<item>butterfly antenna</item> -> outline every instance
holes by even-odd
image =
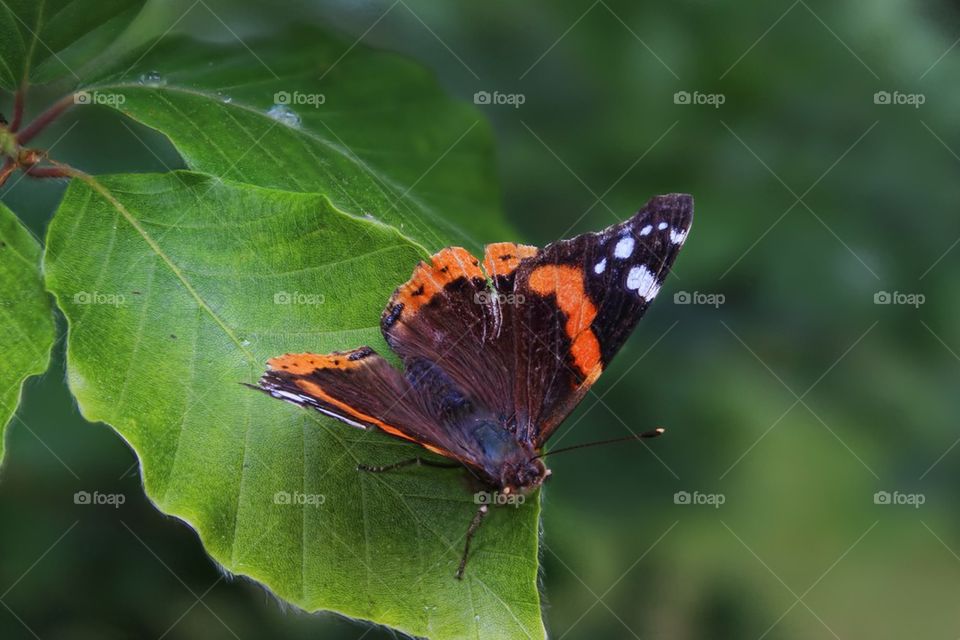
[[[661,435],[665,432],[665,428],[659,427],[650,431],[625,437],[585,443],[552,450],[542,454],[533,457],[531,460],[545,457],[549,455],[585,448],[616,443],[632,441],[638,441],[657,437]]]

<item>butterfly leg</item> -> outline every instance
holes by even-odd
[[[455,576],[457,580],[462,580],[465,569],[468,559],[470,547],[472,539],[482,523],[484,517],[489,513],[489,506],[485,504],[479,507],[470,524],[467,531],[463,554],[457,571]]]
[[[440,468],[458,468],[463,466],[459,463],[453,462],[439,462],[418,457],[383,466],[374,466],[362,464],[357,464],[357,470],[375,473],[385,472],[413,465]]]

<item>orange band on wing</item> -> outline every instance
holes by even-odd
[[[271,369],[282,371],[298,375],[307,375],[318,369],[339,369],[344,370],[360,366],[364,358],[376,353],[368,347],[362,347],[354,350],[336,352],[321,355],[312,353],[290,354],[290,353],[270,359],[267,363]]]
[[[325,393],[319,385],[311,381],[303,379],[296,379],[295,384],[303,391],[342,411],[347,416],[366,423],[374,425],[386,433],[418,444],[430,451],[445,457],[461,460],[458,456],[433,445],[420,441],[397,428],[390,425],[374,417],[359,411]]]
[[[439,455],[450,458],[463,461],[459,457],[449,452],[439,448],[422,442],[417,442],[422,446],[428,450]]]
[[[334,398],[328,394],[316,383],[306,379],[298,378],[293,381],[302,391],[342,411],[345,416],[376,426],[387,433],[414,442],[418,442],[416,439],[374,417],[359,411],[345,403]]]
[[[492,278],[509,275],[519,266],[521,260],[537,255],[539,248],[529,245],[521,245],[509,242],[488,244],[485,248],[484,263],[484,268],[487,274]]]
[[[546,265],[537,268],[529,274],[529,285],[534,292],[544,296],[552,294],[556,296],[557,304],[566,316],[565,332],[572,342],[571,353],[575,364],[585,378],[591,376],[600,362],[600,344],[590,327],[597,314],[596,306],[586,297],[583,280],[583,273],[575,268],[562,265]]]
[[[423,305],[427,303],[448,284],[460,278],[475,279],[485,279],[478,260],[465,249],[458,247],[451,247],[442,250],[433,256],[431,265],[421,262],[415,269],[409,281],[400,287],[391,299],[391,306],[402,303],[404,313],[415,313]]]

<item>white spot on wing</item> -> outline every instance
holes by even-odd
[[[625,259],[632,255],[634,248],[634,239],[630,236],[623,236],[617,243],[614,250],[614,256],[621,259]]]
[[[662,222],[657,225],[658,230],[664,230],[669,226],[667,222]]]
[[[273,397],[283,399],[301,406],[307,405],[324,414],[358,428],[366,430],[368,427],[339,413],[334,412],[320,405],[312,398],[308,396],[286,391],[282,389],[273,388],[268,390]]]
[[[631,267],[628,273],[626,284],[627,288],[631,290],[636,290],[640,296],[647,300],[651,300],[657,295],[659,288],[655,274],[643,265]]]
[[[653,230],[653,226],[648,224],[641,229],[639,233],[640,236],[645,236],[649,235],[652,231]]]
[[[673,244],[682,244],[686,239],[687,235],[687,231],[678,231],[674,229],[671,229],[670,234],[670,239]]]
[[[594,272],[597,274],[601,274],[604,272],[606,265],[606,258],[601,259],[594,267]]]
[[[272,389],[270,392],[274,397],[288,400],[300,404],[309,401],[309,398],[302,395],[289,392],[279,389]]]
[[[366,425],[347,418],[344,416],[326,409],[318,405],[314,405],[314,407],[317,411],[350,425],[365,430],[369,429]]]

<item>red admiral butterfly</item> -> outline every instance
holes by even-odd
[[[416,267],[410,280],[395,291],[380,319],[387,345],[403,360],[403,374],[368,346],[327,355],[289,354],[271,359],[258,387],[275,397],[312,408],[360,429],[376,428],[452,460],[449,464],[418,458],[382,467],[360,466],[365,471],[386,471],[412,464],[466,468],[500,494],[527,493],[540,485],[551,474],[542,461],[544,444],[587,393],[656,296],[690,229],[694,203],[689,195],[675,194],[655,197],[630,219],[601,231],[550,244],[543,249],[506,242],[486,245],[483,264],[461,247],[446,248]],[[471,540],[488,509],[484,503],[471,521],[457,577],[462,577]]]

